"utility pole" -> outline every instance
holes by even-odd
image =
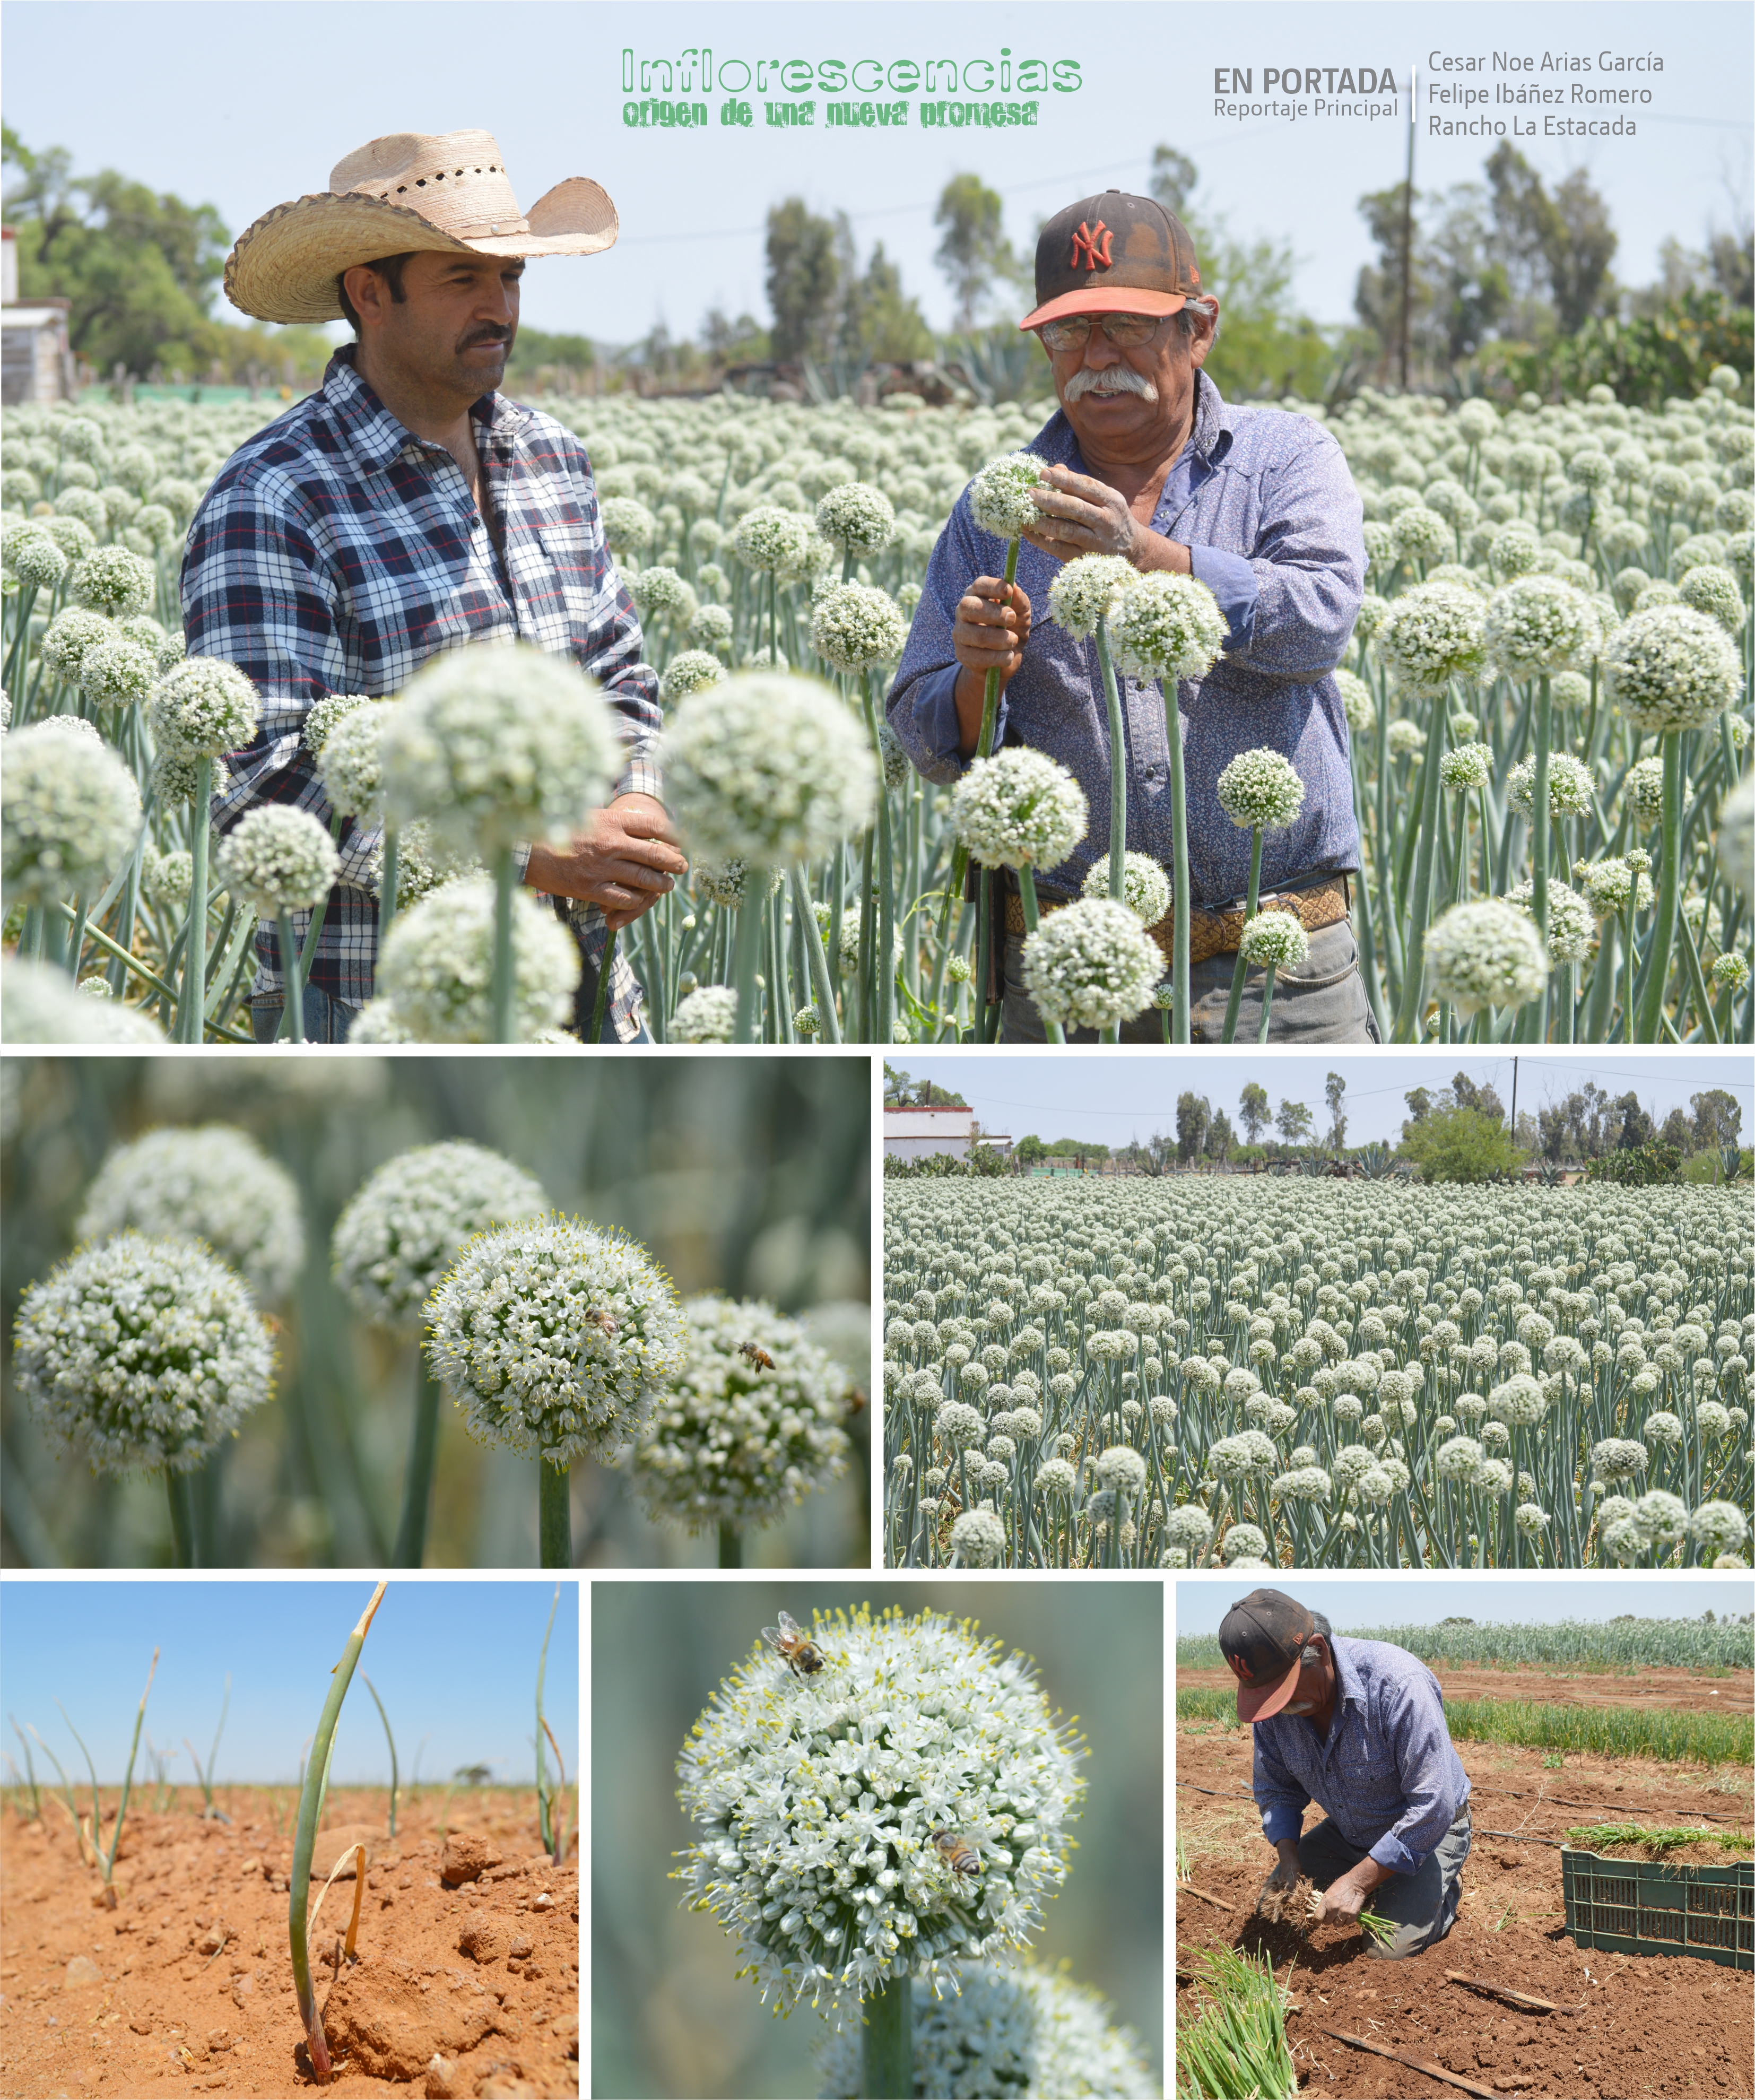
[[[1517,1098],[1519,1058],[1514,1055],[1513,1061],[1513,1083],[1511,1101],[1510,1133],[1515,1145],[1516,1141],[1517,1130],[1517,1114],[1516,1108]]]
[[[1401,244],[1401,273],[1399,357],[1400,387],[1404,395],[1409,388],[1411,280],[1412,208],[1417,113],[1417,68],[1410,64],[1409,87],[1410,104],[1409,127],[1408,135]]]

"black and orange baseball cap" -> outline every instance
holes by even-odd
[[[1312,1614],[1296,1600],[1277,1590],[1261,1588],[1232,1606],[1221,1625],[1218,1638],[1223,1655],[1238,1681],[1237,1710],[1240,1723],[1250,1723],[1273,1717],[1291,1699],[1299,1679],[1302,1648],[1317,1630]]]
[[[1178,313],[1188,299],[1203,296],[1192,238],[1181,221],[1156,200],[1112,189],[1069,205],[1047,221],[1039,234],[1035,258],[1036,307],[1019,324],[1025,331],[1064,315],[1121,311],[1162,316]]]

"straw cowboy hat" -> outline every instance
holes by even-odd
[[[342,317],[336,279],[349,267],[409,251],[460,252],[511,258],[595,254],[614,245],[620,229],[615,207],[598,183],[580,177],[562,181],[521,214],[496,143],[484,130],[442,135],[394,134],[374,140],[345,157],[332,171],[329,190],[276,206],[240,235],[226,264],[223,288],[232,304],[254,318],[273,322],[315,322]]]

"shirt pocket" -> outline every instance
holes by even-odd
[[[602,578],[595,554],[587,543],[583,526],[547,522],[529,527],[518,536],[515,549],[509,547],[508,564],[520,600],[521,626],[528,633],[533,627],[544,646],[552,649],[584,641],[602,589]]]

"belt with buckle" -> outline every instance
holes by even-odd
[[[1259,909],[1289,911],[1307,932],[1314,933],[1344,920],[1349,909],[1345,878],[1334,876],[1306,889],[1261,897]],[[1190,966],[1237,951],[1246,915],[1242,909],[1210,911],[1195,908],[1190,913]],[[1005,924],[1008,934],[1022,935],[1026,930],[1021,894],[1009,889],[1005,896]],[[1148,930],[1169,962],[1173,955],[1174,912],[1167,914]],[[1065,907],[1061,903],[1043,900],[1038,908],[1043,917]]]

